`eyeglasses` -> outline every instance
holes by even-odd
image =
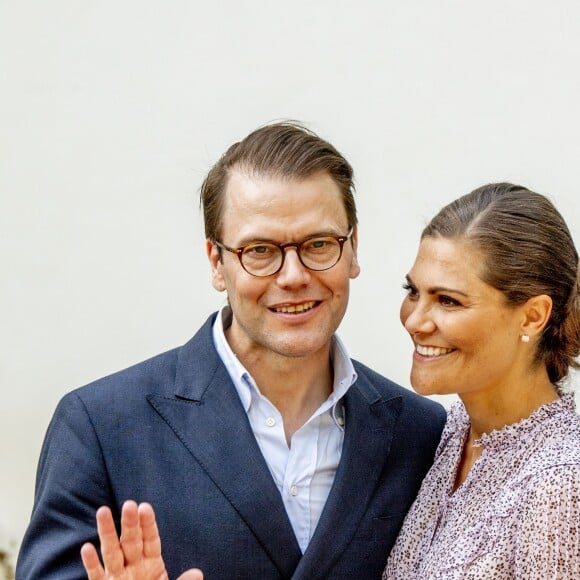
[[[352,236],[353,228],[351,228],[346,236],[316,236],[308,238],[300,242],[296,242],[281,244],[257,241],[238,248],[232,248],[216,240],[215,244],[220,248],[236,254],[244,270],[252,276],[261,277],[271,276],[277,273],[282,269],[285,259],[287,248],[295,247],[300,263],[309,270],[320,271],[328,270],[337,264],[342,255],[344,243]]]

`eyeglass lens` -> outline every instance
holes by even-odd
[[[333,237],[320,237],[307,240],[298,246],[297,250],[302,263],[309,269],[321,271],[330,268],[338,262],[341,254],[341,243]],[[283,261],[285,250],[274,244],[262,242],[246,246],[241,256],[242,265],[249,273],[259,276],[268,276],[278,271]]]

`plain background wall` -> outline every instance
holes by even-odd
[[[579,176],[580,136],[580,4],[574,1],[492,0],[481,2],[442,0],[309,1],[79,0],[0,0],[0,309],[0,375],[2,398],[0,426],[0,548],[18,545],[31,510],[35,469],[44,433],[58,399],[73,388],[185,342],[224,298],[211,288],[197,195],[204,174],[228,146],[261,124],[276,119],[299,119],[336,145],[355,167],[360,221],[361,277],[353,282],[350,308],[340,330],[353,356],[407,385],[411,345],[398,320],[403,278],[413,260],[421,227],[442,204],[486,182],[510,179],[549,195],[565,215],[577,242],[580,238]]]

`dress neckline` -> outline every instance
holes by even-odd
[[[488,448],[496,448],[509,443],[516,438],[521,438],[524,434],[532,432],[541,423],[564,411],[570,411],[575,412],[575,403],[573,394],[564,394],[560,398],[542,405],[532,412],[528,417],[524,418],[517,422],[505,426],[500,429],[495,429],[488,433],[484,434],[473,443],[474,447],[484,446]]]

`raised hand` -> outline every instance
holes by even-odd
[[[101,544],[102,565],[95,547],[88,542],[81,547],[81,557],[89,580],[169,580],[161,552],[161,542],[152,506],[147,503],[138,504],[130,499],[124,503],[121,516],[121,536],[118,538],[110,509],[106,507],[99,508],[96,515],[98,533]],[[177,580],[203,580],[203,575],[199,569],[191,569],[181,575]]]

